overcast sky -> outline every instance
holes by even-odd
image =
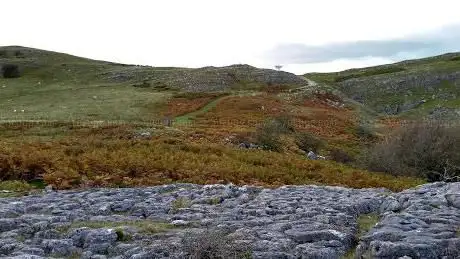
[[[16,0],[2,2],[0,14],[2,18],[0,45],[20,45],[58,51],[91,58],[127,63],[160,66],[179,66],[196,67],[212,65],[217,66],[245,63],[260,67],[272,68],[276,64],[282,64],[284,70],[296,73],[334,71],[384,63],[460,50],[460,0],[420,0],[416,1],[392,0],[380,1],[358,0],[191,0],[65,0]]]

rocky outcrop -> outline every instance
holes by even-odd
[[[357,256],[368,255],[372,258],[397,258],[405,256],[412,258],[460,258],[460,183],[453,184],[436,183],[423,186],[417,189],[409,190],[389,196],[381,206],[382,219],[369,233],[362,238],[357,250]]]
[[[69,81],[73,83],[82,83],[86,85],[90,82],[107,83],[123,83],[137,87],[150,87],[160,91],[175,89],[179,89],[192,92],[219,91],[228,90],[234,87],[241,89],[249,89],[267,85],[275,85],[302,86],[307,84],[305,80],[291,73],[270,69],[264,69],[242,64],[220,67],[187,68],[175,67],[156,67],[136,65],[120,64],[109,62],[92,60],[54,52],[17,46],[0,47],[0,64],[10,64],[17,65],[28,73],[23,75],[40,80],[48,78],[62,82]]]
[[[426,102],[435,100],[440,101],[456,100],[459,96],[460,90],[460,71],[456,70],[443,70],[439,71],[434,69],[430,70],[425,70],[406,72],[402,72],[372,76],[349,79],[338,83],[340,90],[356,101],[360,102],[372,108],[376,111],[392,115],[397,114],[414,109]]]
[[[349,79],[339,83],[340,86],[345,89],[353,88],[358,85],[362,85],[362,86],[370,84],[372,88],[380,88],[377,90],[390,91],[409,91],[418,88],[422,88],[427,91],[433,91],[435,87],[444,82],[454,83],[460,81],[460,71],[447,71],[441,72],[427,70],[429,71],[405,72],[401,72],[394,74],[386,74],[375,76]]]
[[[261,69],[247,65],[234,65],[225,67],[206,67],[194,69],[178,68],[165,69],[157,68],[146,69],[145,67],[131,67],[125,68],[121,71],[109,72],[102,74],[102,77],[111,81],[120,82],[130,81],[138,79],[142,79],[146,85],[159,88],[176,88],[192,92],[216,91],[227,90],[233,87],[246,88],[257,86],[270,85],[281,85],[298,86],[305,85],[306,81],[296,75],[287,72],[268,69]]]
[[[286,186],[275,189],[246,186],[177,184],[143,188],[109,189],[97,189],[53,192],[16,198],[0,198],[0,256],[11,258],[77,257],[84,258],[187,258],[190,244],[184,241],[184,237],[207,230],[219,230],[239,244],[245,244],[253,258],[339,258],[357,247],[356,256],[367,255],[373,258],[396,258],[407,256],[414,258],[458,258],[460,251],[460,239],[458,231],[460,224],[460,183],[435,183],[399,193],[391,193],[384,189],[351,189],[340,187],[306,186]],[[357,236],[359,226],[357,220],[360,214],[381,213],[381,220],[373,229],[361,238]]]

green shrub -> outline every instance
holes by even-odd
[[[19,68],[17,65],[11,64],[6,64],[2,66],[1,73],[4,78],[16,78],[20,77],[20,73]]]
[[[348,164],[354,162],[355,160],[354,158],[344,151],[340,149],[332,149],[329,154],[329,158],[334,161],[345,164]]]
[[[14,56],[18,58],[23,58],[24,56],[24,54],[20,51],[18,50],[14,52]]]
[[[279,129],[281,133],[286,134],[291,133],[295,131],[292,119],[290,116],[286,115],[281,115],[279,116],[274,118],[273,122],[278,125],[278,129]]]
[[[187,208],[191,206],[191,200],[189,198],[185,197],[180,197],[178,198],[172,202],[171,207],[172,212],[174,212],[178,210],[179,209],[183,208]]]
[[[355,132],[356,136],[357,136],[363,140],[375,140],[377,136],[376,135],[373,129],[370,125],[364,124],[360,124],[356,127]]]
[[[122,228],[116,228],[115,231],[117,235],[117,241],[123,242],[130,241],[132,238],[132,236],[126,233],[125,232]]]
[[[405,126],[398,130],[382,142],[377,144],[368,151],[364,160],[370,170],[390,173],[394,175],[405,175],[420,176],[424,177],[430,181],[451,181],[460,179],[460,127],[456,126],[449,126],[440,122],[433,122],[429,123],[416,123],[412,125]]]
[[[316,153],[324,146],[324,142],[322,140],[307,132],[296,133],[296,143],[299,148],[305,151],[312,151]]]
[[[258,127],[255,136],[256,141],[259,146],[266,150],[281,151],[283,147],[283,144],[280,137],[284,134],[294,133],[294,128],[291,121],[289,117],[285,116],[281,116],[276,118],[267,120]]]

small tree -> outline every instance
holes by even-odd
[[[281,65],[275,65],[275,67],[278,71],[284,66]]]
[[[20,51],[18,50],[14,52],[14,56],[18,58],[23,58],[24,56],[24,54]]]
[[[258,127],[255,136],[257,142],[263,149],[275,151],[281,151],[283,148],[283,144],[281,140],[281,135],[293,133],[295,130],[291,120],[289,116],[284,115],[272,119],[268,119]]]
[[[17,65],[11,64],[6,64],[2,66],[1,73],[4,78],[16,78],[20,77],[20,73],[19,68]]]
[[[355,129],[355,133],[360,139],[369,141],[374,140],[378,137],[377,136],[374,131],[370,125],[363,124],[359,124]]]
[[[324,142],[320,139],[315,136],[314,135],[307,132],[301,132],[296,135],[296,143],[299,148],[307,152],[312,151],[316,153],[324,146]]]

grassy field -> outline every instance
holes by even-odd
[[[51,85],[44,87],[33,85],[28,82],[20,82],[0,79],[0,84],[6,87],[0,89],[0,118],[14,120],[109,120],[138,121],[145,121],[154,119],[159,117],[159,113],[158,104],[160,104],[170,97],[170,93],[152,91],[151,89],[140,89],[124,85],[114,85],[110,86],[92,85],[85,87],[68,88],[68,85],[63,86],[59,84]]]
[[[143,74],[150,73],[151,68],[119,65],[106,62],[90,60],[63,54],[19,47],[15,48],[5,48],[10,51],[18,49],[24,56],[16,57],[0,58],[0,63],[7,63],[18,64],[21,69],[22,77],[9,79],[0,78],[0,118],[4,120],[60,120],[64,121],[79,120],[85,121],[96,120],[146,121],[159,117],[158,105],[165,101],[171,96],[171,92],[166,92],[153,88],[134,87]],[[124,75],[132,73],[132,78],[116,80],[110,77],[118,74]]]
[[[65,54],[21,47],[0,47],[0,64],[14,64],[19,66],[22,77],[8,79],[0,77],[0,119],[7,120],[89,120],[104,120],[147,121],[163,116],[164,107],[172,97],[182,90],[198,92],[209,92],[212,87],[217,92],[244,91],[250,89],[256,90],[265,86],[271,77],[286,77],[295,79],[292,84],[298,84],[301,80],[294,75],[288,73],[256,68],[244,65],[217,68],[211,67],[197,69],[139,66],[118,64],[81,58]],[[186,109],[184,114],[195,110]],[[289,87],[289,82],[285,86]]]

